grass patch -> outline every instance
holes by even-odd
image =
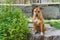
[[[47,22],[44,24],[49,24],[53,27],[58,28],[56,29],[60,29],[60,21],[56,22]]]

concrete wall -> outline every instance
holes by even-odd
[[[59,13],[59,8],[54,6],[48,6],[44,8],[43,11],[43,16],[46,18],[58,18],[60,15],[59,16],[60,11]]]
[[[60,7],[56,6],[45,6],[43,10],[42,11],[43,17],[46,18],[60,18]],[[23,14],[26,15],[28,17],[32,17],[32,6],[13,6],[21,9],[23,9],[21,10],[25,13]],[[60,5],[59,4],[59,6],[60,6]]]
[[[44,18],[60,18],[60,15],[59,8],[55,6],[48,6],[44,7],[44,9],[42,11],[42,15],[43,13]],[[32,6],[20,6],[20,7],[23,11],[24,13],[27,17],[31,17],[32,15]]]

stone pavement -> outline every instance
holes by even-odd
[[[29,40],[60,40],[60,30],[57,29],[52,27],[48,24],[46,24],[44,25],[48,28],[47,29],[45,33],[44,36],[41,36],[39,33],[35,34],[34,35],[33,24],[29,24],[29,28],[31,29],[31,34],[29,38]]]

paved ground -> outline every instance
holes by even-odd
[[[45,40],[49,40],[48,38],[51,36],[53,36],[53,40],[60,40],[60,30],[57,30],[56,28],[51,27],[49,24],[45,24],[45,26],[47,26],[48,29],[46,31],[44,36],[45,36]],[[33,24],[29,24],[29,27],[31,29],[31,33],[32,33],[33,37],[37,37],[38,38],[40,36],[40,34],[34,34],[34,31],[33,31]],[[59,37],[58,37],[59,36]],[[58,37],[58,38],[57,37]]]

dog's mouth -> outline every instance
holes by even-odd
[[[38,17],[38,14],[36,14],[36,17]]]

